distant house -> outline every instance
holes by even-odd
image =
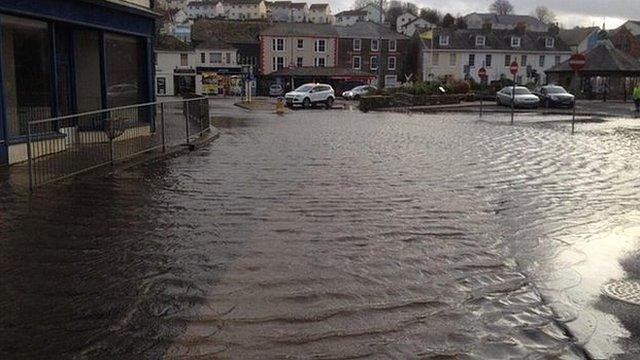
[[[635,35],[625,26],[621,26],[610,33],[609,38],[613,45],[619,50],[635,58],[640,58],[640,35]]]
[[[270,20],[278,22],[308,22],[309,9],[306,3],[302,2],[281,1],[267,2],[267,13]]]
[[[598,34],[600,31],[600,27],[578,27],[571,29],[561,29],[558,36],[570,47],[573,52],[578,52],[583,53],[593,48],[598,43]]]
[[[331,9],[328,3],[318,3],[309,5],[309,21],[313,23],[322,24],[331,24],[335,22],[335,18],[332,14]]]
[[[230,20],[244,20],[267,19],[267,10],[265,0],[224,0],[225,13],[225,17]]]
[[[359,21],[368,21],[378,23],[380,23],[380,11],[379,7],[371,3],[366,6],[359,9],[353,10],[349,10],[341,12],[335,15],[335,21],[336,25],[345,26],[350,26],[354,24]],[[384,14],[382,17],[382,22],[384,22]]]
[[[640,20],[630,20],[626,22],[625,22],[622,26],[626,27],[632,34],[636,36],[640,36]]]
[[[222,1],[193,1],[188,3],[184,9],[184,11],[190,19],[203,18],[214,18],[224,16],[225,12],[224,6]]]
[[[431,29],[436,27],[436,25],[429,22],[421,18],[416,18],[399,27],[398,32],[403,34],[407,36],[413,36],[418,29],[424,30],[425,29]]]
[[[401,29],[407,24],[413,21],[419,17],[415,15],[414,14],[409,12],[406,12],[397,17],[396,22],[396,31],[401,33]]]
[[[540,32],[544,32],[549,30],[549,26],[533,16],[521,15],[500,15],[493,13],[472,13],[465,16],[464,17],[468,29],[483,29],[489,24],[491,25],[491,29],[498,30],[513,30],[520,24],[524,24],[529,31]]]

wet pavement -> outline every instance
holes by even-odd
[[[221,102],[215,123],[222,135],[215,143],[188,155],[139,167],[110,178],[85,176],[40,189],[31,199],[7,185],[0,188],[0,359],[89,358],[232,358],[236,359],[295,358],[455,358],[466,359],[613,358],[634,359],[640,357],[640,308],[600,296],[600,287],[611,280],[640,279],[640,157],[640,124],[632,120],[581,123],[575,136],[568,133],[569,125],[558,118],[520,115],[512,128],[508,116],[494,115],[484,122],[468,114],[409,115],[325,110],[295,111],[284,116],[247,112]]]

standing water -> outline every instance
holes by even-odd
[[[213,145],[186,156],[132,170],[112,179],[84,177],[40,189],[30,201],[8,189],[0,208],[0,358],[225,358],[248,359],[283,358],[429,358],[491,359],[608,357],[623,352],[638,351],[637,342],[624,340],[631,335],[598,293],[602,283],[627,276],[619,262],[638,248],[640,149],[637,127],[623,122],[582,124],[574,137],[567,133],[568,124],[524,117],[518,126],[506,126],[509,117],[495,117],[488,123],[466,115],[399,115],[313,111],[278,117],[266,114],[216,120],[223,136]]]

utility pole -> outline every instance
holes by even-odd
[[[378,48],[379,52],[378,61],[378,88],[382,89],[384,85],[383,72],[383,62],[382,58],[383,42],[383,34],[382,30],[383,24],[383,6],[384,0],[379,0],[379,10],[380,14],[379,18],[380,24],[379,31]]]

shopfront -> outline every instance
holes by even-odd
[[[28,121],[38,120],[108,108],[154,101],[152,50],[155,14],[150,11],[151,2],[142,0],[133,2],[97,0],[34,0],[28,1],[0,0],[0,118],[0,165],[25,160],[20,156],[12,154],[12,147],[26,142]],[[54,136],[59,134],[53,129],[45,129]]]

